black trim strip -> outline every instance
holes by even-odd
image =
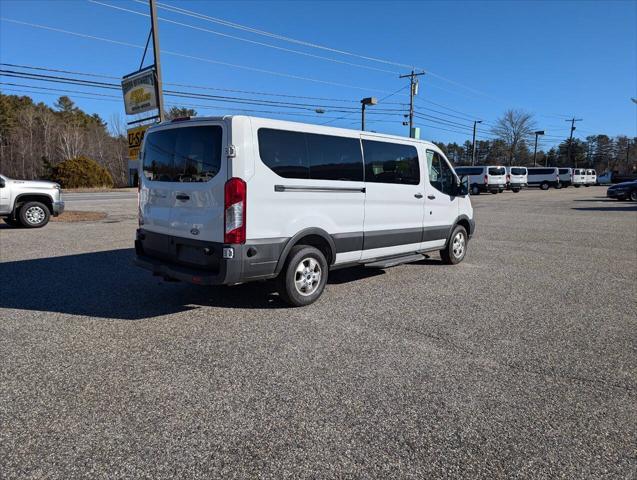
[[[344,187],[330,187],[300,186],[274,185],[274,192],[320,192],[355,193],[365,193],[366,189],[364,187],[360,188]]]
[[[361,250],[366,250],[439,240],[447,240],[452,225],[445,225],[441,226],[432,226],[421,228],[415,228],[388,230],[382,230],[366,232],[352,232],[335,234],[331,235],[334,241],[336,253],[343,253]]]

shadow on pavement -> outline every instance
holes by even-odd
[[[617,205],[612,207],[610,206],[588,207],[573,207],[572,210],[583,211],[608,211],[629,212],[633,212],[637,211],[637,204],[624,204],[624,206],[619,206],[623,204],[616,201],[613,202]]]
[[[56,257],[0,263],[0,308],[43,311],[112,319],[139,320],[197,309],[203,306],[213,306],[248,309],[281,307],[282,303],[272,293],[273,289],[270,283],[261,282],[231,287],[206,287],[180,283],[168,283],[133,265],[134,249],[121,249]]]

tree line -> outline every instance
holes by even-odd
[[[571,167],[576,166],[590,168],[594,168],[599,172],[610,170],[625,174],[637,172],[637,137],[631,138],[622,135],[614,137],[601,134],[588,136],[584,139],[574,138],[566,138],[557,145],[546,151],[540,148],[535,156],[535,163],[539,166]],[[521,110],[508,110],[502,117],[498,119],[489,132],[496,138],[489,140],[476,140],[476,148],[475,163],[479,165],[494,164],[532,166],[534,162],[534,133],[537,127],[532,115]],[[442,149],[450,160],[459,165],[470,165],[473,160],[473,144],[469,140],[462,144],[434,142]]]
[[[124,123],[119,116],[112,116],[108,125],[97,113],[91,115],[79,109],[69,97],[61,95],[51,108],[43,103],[36,103],[28,96],[5,95],[0,93],[0,172],[9,177],[27,179],[49,179],[55,167],[64,161],[84,157],[94,160],[110,173],[116,186],[127,186],[129,177],[128,168],[127,137]],[[591,167],[600,172],[610,169],[622,173],[634,173],[637,169],[637,138],[622,136],[593,135],[582,139],[565,140],[548,151],[538,150],[536,160],[538,165]],[[492,140],[477,140],[476,145],[476,164],[533,165],[533,133],[536,129],[532,115],[519,110],[508,110],[491,128]],[[472,164],[473,145],[469,140],[462,144],[435,142],[453,163],[460,165]],[[198,115],[193,109],[173,107],[167,114],[167,118]]]

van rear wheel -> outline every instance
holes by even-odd
[[[445,248],[439,252],[443,263],[452,265],[460,263],[465,258],[468,241],[466,229],[462,225],[457,225],[453,230]]]
[[[541,182],[540,188],[543,190],[548,190],[550,186],[548,182],[543,182],[542,184]]]
[[[309,305],[320,297],[326,284],[328,276],[328,267],[326,259],[323,253],[315,247],[303,245],[297,245],[291,249],[282,271],[278,278],[278,290],[281,297],[288,304],[295,307]]]
[[[474,195],[478,195],[480,194],[480,190],[478,186],[474,184],[474,185],[471,186],[471,194]]]

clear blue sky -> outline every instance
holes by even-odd
[[[467,133],[444,131],[445,125],[419,119],[423,138],[461,143],[470,138],[469,120],[427,111],[425,107],[456,115],[451,109],[492,123],[506,108],[521,108],[534,114],[538,127],[557,137],[568,135],[567,116],[582,118],[576,133],[582,137],[594,133],[637,135],[637,106],[629,100],[637,95],[637,1],[610,2],[503,2],[350,2],[184,1],[164,0],[170,4],[259,29],[342,50],[428,69],[432,73],[421,78],[417,111],[464,125],[445,124],[447,128]],[[164,54],[162,61],[165,82],[353,100],[372,95],[381,98],[407,84],[394,74],[326,61],[231,39],[160,21],[161,50],[346,85],[350,87],[301,80]],[[40,66],[119,76],[138,69],[141,53],[138,49],[2,21],[0,25],[0,55],[2,62]],[[1,17],[142,45],[148,33],[148,18],[83,1],[0,0]],[[297,45],[160,10],[161,17],[249,39],[339,60],[397,72],[407,69]],[[70,95],[82,109],[109,119],[112,114],[123,114],[122,102],[117,99],[102,101]],[[369,115],[368,129],[405,135],[400,117]],[[229,104],[211,109],[196,108],[200,114],[232,113],[237,108],[269,109]],[[98,90],[2,77],[2,81],[86,91]],[[280,117],[320,123],[345,115],[328,110],[320,117]],[[147,14],[147,6],[132,1],[99,0]],[[337,126],[358,128],[359,114],[331,122]],[[54,96],[28,92],[37,100],[52,104]],[[407,102],[405,91],[388,98],[385,102]],[[359,105],[322,101],[327,105]],[[6,94],[15,88],[0,84]],[[182,103],[203,104],[200,100],[186,100]],[[482,135],[488,136],[488,125],[483,125]],[[387,103],[383,108],[402,108]],[[554,143],[547,136],[544,145]]]

